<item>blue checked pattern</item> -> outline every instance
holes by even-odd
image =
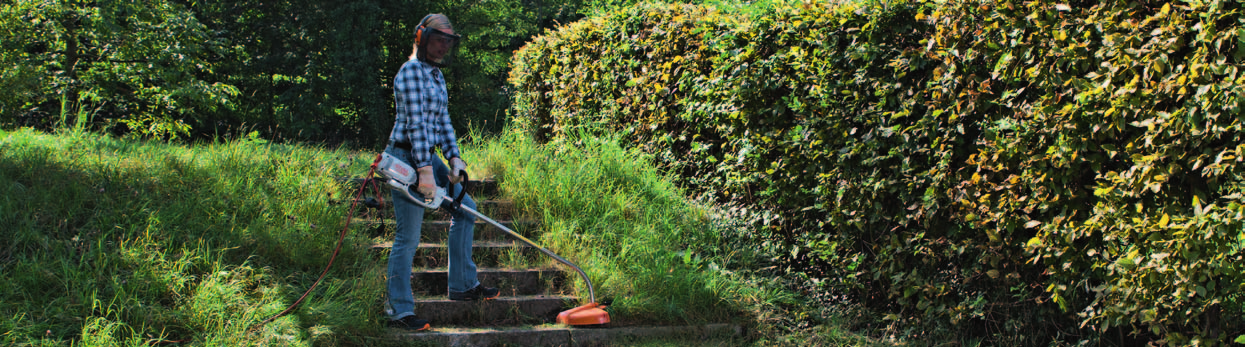
[[[394,80],[394,93],[397,113],[394,127],[390,135],[390,142],[395,143],[411,143],[411,165],[417,168],[431,165],[433,158],[430,149],[439,146],[445,159],[459,157],[459,149],[456,140],[456,136],[448,114],[448,95],[443,75],[439,69],[418,60],[410,60],[403,65]]]

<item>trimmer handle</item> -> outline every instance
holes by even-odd
[[[447,187],[437,186],[433,196],[426,199],[418,199],[410,193],[410,186],[417,183],[417,175],[415,169],[401,160],[387,153],[382,152],[378,155],[374,165],[378,168],[377,172],[386,177],[389,185],[400,192],[411,201],[425,208],[434,209],[444,207],[452,211],[457,209],[465,195],[465,182],[469,179],[466,170],[458,170],[464,179],[463,187],[456,198],[450,199],[446,191]]]
[[[401,192],[411,201],[425,208],[431,209],[435,209],[443,207],[451,211],[455,210],[459,207],[466,194],[465,182],[470,178],[465,170],[460,170],[464,179],[462,186],[456,197],[451,199],[445,187],[437,186],[433,197],[428,199],[418,199],[411,194],[409,185],[405,185],[393,179],[388,180],[389,185]]]
[[[460,184],[461,187],[456,197],[452,201],[451,205],[445,206],[448,210],[453,211],[457,209],[461,204],[462,201],[466,194],[466,183],[470,180],[466,170],[460,170],[461,175],[463,179]],[[452,184],[449,185],[452,186]]]
[[[442,202],[446,197],[445,189],[441,187],[437,187],[433,197],[429,199],[419,199],[413,196],[410,192],[410,186],[401,183],[394,179],[389,179],[387,182],[391,187],[400,192],[410,201],[425,208],[436,209],[442,204]]]

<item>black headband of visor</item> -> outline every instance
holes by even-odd
[[[460,39],[461,41],[461,36],[456,34],[450,34],[434,28],[424,27],[422,35],[417,32],[416,36],[420,41],[420,45],[421,47],[426,45],[434,39],[448,40],[444,43],[448,43],[453,45],[457,44]]]

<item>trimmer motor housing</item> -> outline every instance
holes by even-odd
[[[399,191],[411,201],[426,208],[436,209],[440,207],[443,201],[445,195],[445,189],[441,187],[436,187],[436,192],[433,197],[426,197],[426,200],[421,200],[414,197],[410,192],[410,186],[416,184],[418,180],[417,171],[411,166],[398,158],[386,153],[382,152],[377,167],[379,173],[388,179],[386,183],[395,189]]]
[[[415,169],[403,161],[387,153],[382,153],[378,168],[381,174],[390,179],[396,180],[401,184],[408,187],[413,184],[417,183],[417,173]]]

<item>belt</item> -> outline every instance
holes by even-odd
[[[408,142],[399,142],[397,143],[393,143],[392,146],[396,148],[408,150],[409,151],[412,147],[410,143]]]

